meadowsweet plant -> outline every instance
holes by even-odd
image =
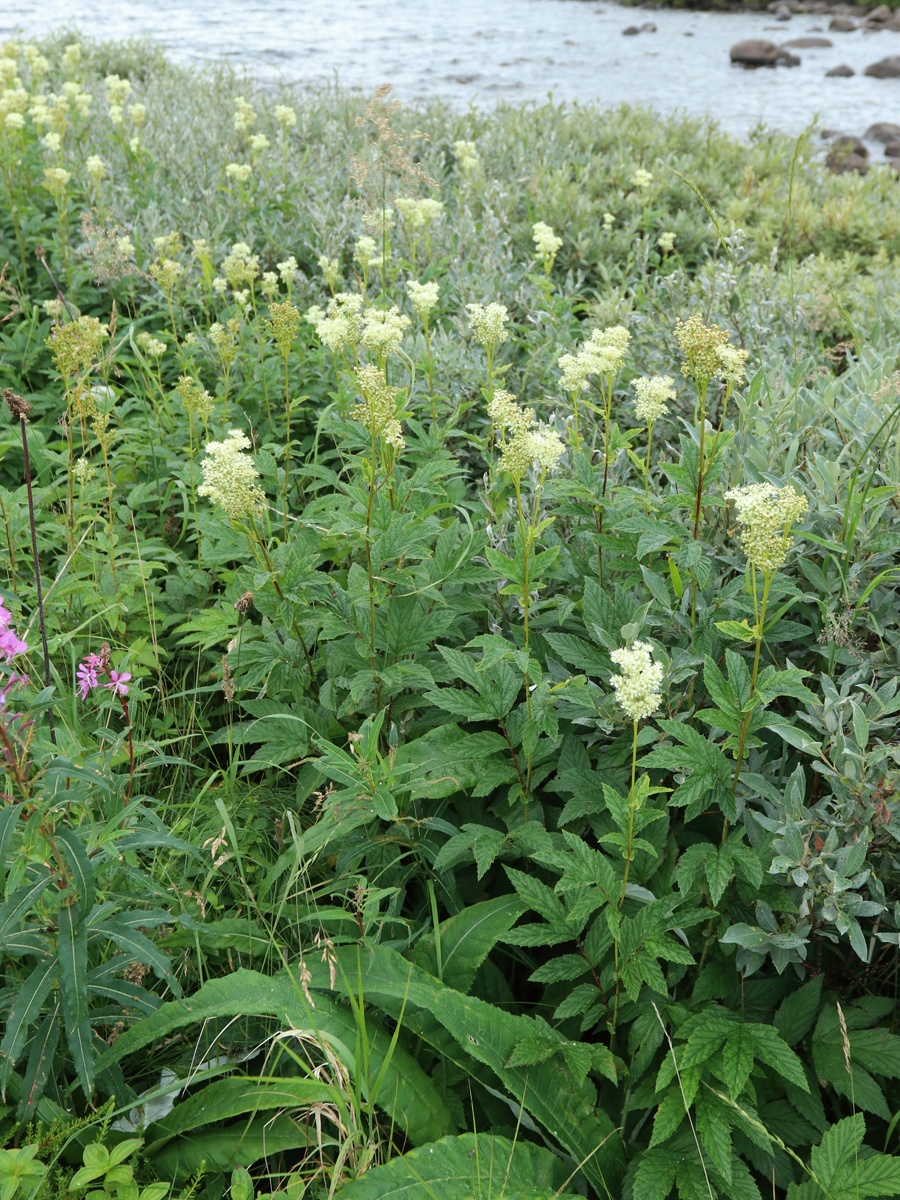
[[[425,1197],[451,1184],[535,1197],[842,1200],[900,1192],[890,1115],[900,1109],[900,1045],[890,1030],[898,930],[898,491],[900,402],[888,298],[897,291],[900,222],[882,171],[833,177],[804,138],[737,142],[702,120],[551,104],[463,110],[256,84],[246,71],[178,67],[150,44],[97,44],[64,31],[39,43],[0,43],[0,363],[17,385],[0,443],[0,923],[3,956],[0,1189],[36,1190],[98,1189],[114,1200],[189,1200],[202,1161],[208,1193]]]

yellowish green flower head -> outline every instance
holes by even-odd
[[[252,153],[259,153],[269,148],[271,144],[265,134],[261,133],[251,135],[249,139],[249,146]]]
[[[657,245],[664,254],[668,254],[673,252],[676,239],[676,234],[671,231],[666,231],[661,234],[657,240]]]
[[[70,173],[63,168],[59,167],[48,167],[43,170],[44,184],[48,191],[57,199],[61,199],[65,195],[67,186],[71,178]]]
[[[187,412],[205,422],[209,419],[213,410],[213,398],[192,376],[184,375],[179,378],[175,391],[180,396],[183,406]]]
[[[715,325],[705,326],[699,314],[695,314],[685,322],[679,321],[676,326],[675,335],[684,356],[684,360],[681,365],[682,374],[687,378],[692,378],[701,386],[705,386],[713,378],[717,376],[722,364],[720,349],[730,340],[730,333]]]
[[[299,311],[291,302],[281,304],[275,303],[269,305],[270,318],[266,323],[269,332],[275,341],[279,351],[284,358],[288,356],[301,320]],[[275,281],[277,287],[277,275]]]
[[[740,528],[738,537],[748,561],[765,575],[777,571],[783,564],[794,539],[791,535],[791,527],[808,510],[808,500],[789,485],[781,488],[765,482],[733,489],[725,493],[725,499],[733,503]]]
[[[329,258],[327,255],[323,254],[318,257],[318,263],[319,267],[322,272],[324,280],[329,289],[335,290],[340,280],[340,265],[338,259],[334,258]]]
[[[374,238],[367,235],[363,235],[357,239],[354,248],[354,258],[358,265],[365,270],[375,262],[381,262],[377,255],[377,245]]]
[[[634,379],[633,386],[636,394],[635,411],[637,418],[649,426],[669,411],[667,401],[676,399],[673,377],[657,375],[656,376]]]
[[[533,224],[533,240],[535,244],[535,251],[537,256],[545,261],[552,263],[562,244],[562,240],[551,227],[541,220]]]
[[[515,396],[505,389],[496,389],[487,407],[487,413],[493,427],[503,434],[508,433],[513,436],[526,430],[535,423],[535,417],[533,411],[525,408],[518,403]]]
[[[477,174],[481,166],[475,143],[467,140],[458,140],[453,143],[453,150],[463,175],[470,176]]]
[[[505,327],[508,316],[507,306],[497,303],[490,303],[486,305],[476,304],[467,304],[469,316],[469,327],[474,340],[491,351],[508,339],[509,334]]]
[[[197,490],[199,495],[208,498],[212,504],[220,508],[232,519],[255,515],[264,503],[264,494],[256,481],[260,475],[248,453],[252,443],[241,430],[231,429],[223,441],[206,443],[206,456],[201,462],[202,481]]]
[[[637,168],[632,174],[630,182],[635,189],[643,191],[649,188],[653,181],[653,174],[644,168]]]
[[[117,74],[110,74],[105,78],[105,83],[107,98],[109,105],[121,106],[132,91],[132,83],[127,79],[120,78]]]
[[[242,96],[238,96],[235,101],[235,111],[233,120],[234,128],[237,132],[245,132],[250,129],[256,120],[256,113],[251,104]]]
[[[741,385],[746,380],[746,366],[748,359],[748,352],[728,344],[723,344],[718,347],[719,366],[716,375],[732,387]]]
[[[362,400],[353,407],[350,415],[365,427],[369,433],[382,438],[385,443],[395,449],[402,450],[405,445],[401,423],[397,418],[397,396],[400,389],[389,386],[382,368],[367,364],[356,371],[356,381]]]
[[[227,178],[240,184],[244,184],[248,182],[252,174],[252,165],[248,163],[229,162],[225,168],[225,174]]]
[[[442,216],[444,209],[442,202],[432,198],[417,199],[413,198],[402,197],[395,200],[396,208],[408,229],[415,231],[421,230]]]
[[[293,107],[286,105],[277,105],[274,110],[274,115],[277,122],[281,125],[284,130],[295,127],[297,122],[296,112]]]
[[[290,256],[275,265],[282,280],[289,289],[295,280],[298,270],[298,264],[295,256]]]
[[[565,445],[554,428],[546,423],[533,424],[533,413],[521,418],[528,421],[504,444],[498,464],[499,471],[508,475],[518,483],[526,472],[533,467],[543,476],[556,470],[565,452]]]
[[[414,279],[407,282],[407,288],[413,308],[416,313],[423,322],[428,322],[431,313],[437,305],[439,297],[439,284],[435,281],[420,283]]]
[[[395,222],[393,209],[389,207],[384,207],[366,212],[363,216],[363,223],[368,230],[376,235],[379,240],[392,228]]]
[[[635,723],[650,716],[661,706],[662,698],[660,689],[663,676],[663,667],[652,660],[652,646],[648,643],[636,640],[629,647],[612,651],[611,659],[621,669],[621,674],[612,676],[610,680],[616,700],[626,717]]]
[[[95,183],[101,182],[106,174],[106,167],[101,157],[97,155],[90,155],[86,162],[86,169],[89,176]]]

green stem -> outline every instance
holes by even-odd
[[[636,761],[638,738],[638,723],[636,719],[633,723],[633,733],[631,779],[631,787],[629,797],[629,822],[622,887],[618,908],[621,912],[625,900],[628,880],[633,853],[634,821],[636,802],[635,786],[636,780]]]
[[[756,634],[756,643],[750,685],[749,704],[754,700],[764,625],[772,574],[772,572],[763,572],[764,584],[762,599],[759,607],[755,630]],[[739,737],[739,742],[731,793],[736,794],[739,777],[744,756],[747,735],[752,714],[752,709],[743,715]],[[751,566],[754,598],[754,608],[756,612],[756,568]],[[728,823],[726,819],[723,840],[727,837]]]

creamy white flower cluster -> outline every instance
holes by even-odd
[[[435,281],[421,283],[415,280],[408,280],[407,288],[413,308],[416,313],[423,322],[427,322],[431,313],[437,305],[439,297],[439,284]]]
[[[474,141],[458,140],[453,143],[453,151],[463,175],[470,176],[474,175],[479,171],[481,164]]]
[[[534,413],[518,404],[515,396],[507,390],[497,389],[487,407],[487,413],[493,427],[504,437],[507,432],[513,437],[533,425],[535,420]]]
[[[663,676],[663,667],[652,660],[652,647],[649,643],[635,640],[629,648],[623,648],[612,652],[611,658],[621,670],[621,675],[612,676],[610,680],[617,702],[627,717],[633,721],[639,721],[652,715],[660,706],[662,699],[660,688]]]
[[[362,325],[363,297],[356,293],[339,292],[329,301],[326,311],[319,306],[312,306],[305,314],[307,320],[315,327],[316,333],[322,343],[336,353],[356,345],[359,339]]]
[[[543,259],[547,263],[551,264],[562,245],[562,239],[554,232],[553,228],[541,221],[533,223],[533,239],[537,256]]]
[[[396,200],[396,208],[408,228],[413,231],[421,230],[443,215],[444,207],[441,201],[431,198],[424,198],[420,199],[401,197]]]
[[[411,319],[394,306],[389,309],[369,307],[364,312],[360,341],[363,346],[383,359],[399,351],[404,335],[411,325]]]
[[[561,385],[565,391],[576,396],[586,389],[590,375],[611,377],[619,370],[625,357],[630,338],[629,331],[622,326],[612,326],[601,330],[594,330],[590,339],[582,344],[574,354],[565,354],[557,361],[562,373]]]
[[[492,351],[510,336],[504,326],[508,316],[507,306],[497,303],[482,304],[467,304],[469,316],[469,327],[475,341]]]
[[[749,562],[765,574],[772,573],[781,567],[794,540],[791,536],[791,527],[808,510],[808,500],[789,485],[779,488],[769,482],[743,486],[725,493],[725,499],[734,503],[740,528],[739,540]]]
[[[383,438],[386,444],[398,450],[406,446],[401,424],[396,415],[397,408],[396,401],[399,389],[388,385],[383,369],[373,365],[367,365],[356,370],[357,386],[363,399],[351,409],[351,416],[365,426],[368,431]]]
[[[264,502],[264,494],[256,482],[259,473],[246,451],[250,449],[251,442],[241,430],[230,429],[226,439],[220,442],[208,442],[205,448],[206,456],[201,463],[203,481],[198,488],[198,495],[206,497],[233,519],[253,515]]]
[[[649,426],[669,411],[666,401],[675,399],[676,395],[673,377],[657,375],[650,377],[637,378],[632,382],[636,394],[635,411],[637,418]]]

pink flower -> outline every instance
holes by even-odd
[[[97,668],[99,664],[91,661],[97,657],[91,654],[86,660],[78,665],[76,673],[77,677],[76,692],[83,701],[92,689],[98,686]]]
[[[0,659],[10,662],[15,656],[27,652],[28,646],[23,640],[19,639],[12,629],[5,627],[0,630]],[[5,609],[1,611],[8,617]]]
[[[123,696],[128,695],[128,688],[127,683],[131,680],[132,676],[129,672],[118,672],[110,669],[109,674],[109,682],[103,685],[107,689],[113,691],[116,695]]]
[[[0,630],[7,630],[11,624],[12,616],[10,612],[0,603]]]

